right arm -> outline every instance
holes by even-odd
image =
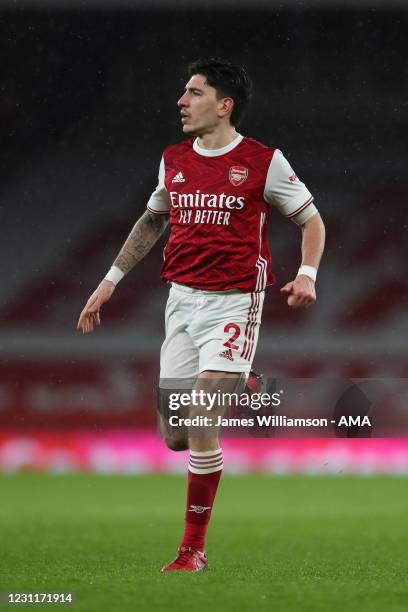
[[[136,264],[140,262],[151,249],[163,233],[168,223],[169,218],[169,214],[156,214],[147,209],[136,223],[122,247],[117,257],[113,263],[113,266],[118,269],[118,273],[127,274]],[[86,304],[80,315],[77,326],[84,333],[89,333],[93,331],[94,325],[100,325],[100,309],[102,305],[109,300],[115,289],[115,283],[110,280],[103,279]]]
[[[169,214],[156,214],[148,209],[136,223],[125,242],[113,264],[126,275],[136,264],[140,262],[151,249],[163,233],[168,224]]]

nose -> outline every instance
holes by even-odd
[[[187,101],[188,99],[185,92],[178,101],[177,103],[178,107],[182,108],[183,107],[187,106]]]

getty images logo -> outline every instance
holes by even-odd
[[[241,196],[238,197],[224,193],[218,194],[212,194],[202,193],[197,189],[195,193],[181,194],[175,191],[171,191],[170,194],[171,203],[173,208],[207,208],[237,210],[243,209],[245,205],[245,198]]]

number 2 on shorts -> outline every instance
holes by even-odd
[[[233,343],[238,339],[238,338],[241,332],[239,325],[238,325],[234,323],[229,323],[225,325],[224,330],[225,333],[229,333],[232,329],[234,332],[231,336],[224,344],[226,347],[231,349],[238,350],[239,346]]]

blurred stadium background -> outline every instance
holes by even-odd
[[[167,452],[155,429],[155,394],[167,288],[159,280],[162,250],[159,244],[123,283],[102,313],[102,326],[93,336],[81,337],[74,327],[83,304],[104,275],[155,186],[161,152],[168,143],[182,140],[176,103],[183,86],[186,63],[200,56],[222,56],[246,65],[255,83],[254,101],[240,131],[283,150],[314,195],[327,227],[327,249],[318,280],[318,303],[309,313],[290,312],[276,289],[292,278],[299,263],[300,232],[276,213],[270,219],[270,242],[278,284],[268,292],[255,367],[269,377],[407,378],[407,197],[406,148],[408,91],[406,41],[408,10],[399,2],[272,2],[187,4],[120,2],[1,2],[0,43],[2,63],[0,196],[2,281],[0,285],[0,470],[10,472],[25,470],[121,472],[185,471],[185,455]],[[226,470],[303,473],[384,472],[408,473],[407,440],[331,439],[323,440],[225,440]]]

